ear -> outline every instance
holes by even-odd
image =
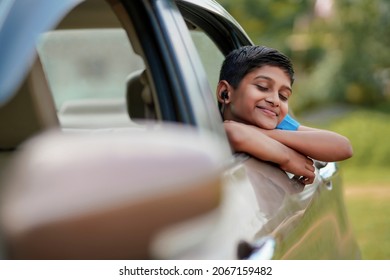
[[[224,104],[230,103],[230,97],[231,99],[230,92],[230,85],[226,80],[222,80],[220,81],[219,82],[217,86],[216,93],[216,94],[218,102]],[[225,99],[224,96],[224,91],[225,93]]]

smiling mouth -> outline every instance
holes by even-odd
[[[271,109],[265,107],[257,106],[255,106],[259,109],[264,113],[267,115],[271,116],[275,116],[276,117],[280,115],[275,111]]]

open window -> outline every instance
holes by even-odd
[[[63,129],[85,129],[130,127],[136,125],[134,119],[157,119],[157,114],[155,110],[152,93],[146,73],[147,69],[144,61],[140,55],[135,52],[127,32],[122,26],[112,8],[106,1],[100,0],[98,1],[84,1],[68,14],[55,29],[41,35],[37,43],[38,60],[41,64],[50,90],[52,94],[59,122]]]

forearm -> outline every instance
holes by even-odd
[[[313,182],[315,176],[313,164],[312,160],[276,140],[273,139],[266,135],[256,127],[231,121],[223,123],[232,147],[236,152],[244,152],[262,160],[272,162],[278,164],[281,169],[295,175],[302,176],[303,184],[309,184]]]
[[[290,149],[280,142],[269,137],[254,127],[249,125],[239,124],[241,123],[228,122],[230,123],[225,123],[225,129],[228,135],[229,140],[232,147],[236,152],[244,152],[263,160],[273,162],[277,164],[285,164],[288,160],[288,149]]]
[[[334,132],[325,130],[311,129],[297,131],[275,130],[264,131],[269,137],[307,156],[314,159],[328,162],[344,160],[351,157],[353,153],[351,144],[347,138]]]

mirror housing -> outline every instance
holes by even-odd
[[[113,133],[65,133],[58,131],[51,131],[34,138],[23,145],[11,163],[5,179],[5,191],[1,196],[1,225],[3,229],[8,253],[7,258],[14,259],[147,259],[151,258],[149,247],[152,239],[161,230],[178,222],[208,213],[218,207],[221,194],[221,168],[226,150],[221,147],[220,142],[215,136],[178,125],[153,127],[136,127]]]

